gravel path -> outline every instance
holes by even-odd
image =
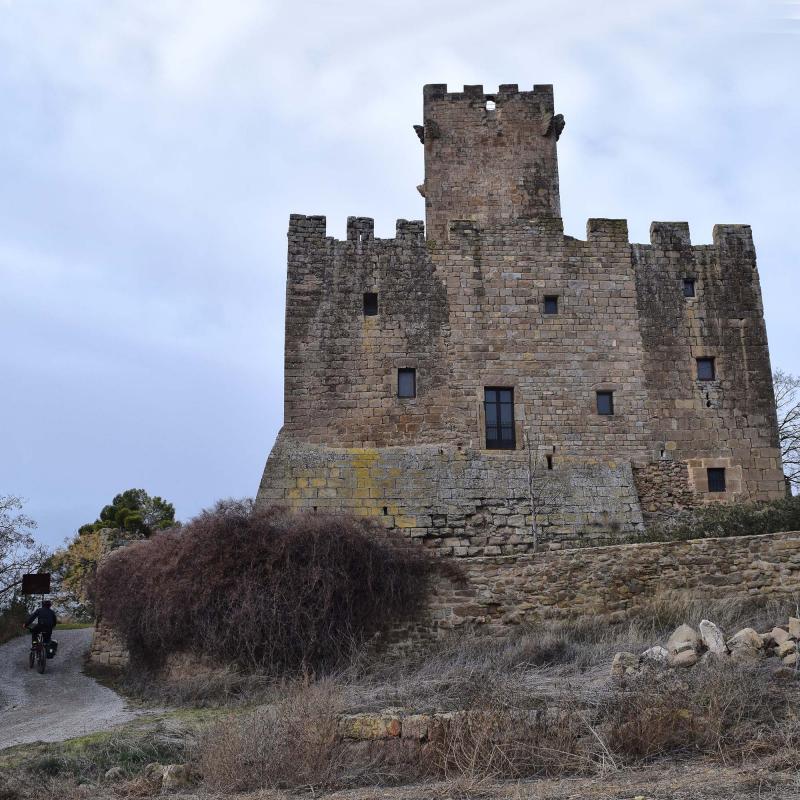
[[[23,743],[59,741],[105,729],[131,720],[140,714],[127,709],[121,697],[82,673],[83,659],[91,643],[92,629],[54,631],[54,637],[59,643],[58,655],[48,662],[44,676],[28,666],[30,636],[21,636],[0,647],[0,749]]]

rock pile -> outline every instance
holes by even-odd
[[[769,632],[760,634],[751,628],[744,628],[727,639],[721,629],[711,621],[705,619],[700,622],[698,631],[686,624],[679,626],[670,636],[665,646],[655,645],[639,655],[628,652],[618,652],[612,661],[611,675],[618,678],[634,674],[646,667],[687,667],[717,659],[731,659],[737,661],[753,661],[768,657],[778,658],[784,666],[798,668],[798,642],[800,638],[800,619],[790,617],[788,628],[775,627]]]

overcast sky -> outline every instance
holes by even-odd
[[[421,122],[422,84],[447,82],[453,91],[465,84],[555,84],[556,109],[568,122],[559,144],[562,204],[566,233],[583,238],[587,217],[627,217],[633,241],[647,241],[650,220],[689,220],[694,243],[709,243],[713,223],[751,223],[756,241],[773,365],[800,374],[797,337],[798,191],[800,184],[800,6],[763,0],[592,2],[513,0],[310,2],[240,0],[0,0],[0,448],[0,492],[22,495],[46,542],[59,543],[121,490],[137,486],[170,499],[183,519],[221,497],[253,495],[282,415],[282,356],[286,231],[290,212],[328,215],[328,235],[344,236],[346,215],[374,216],[377,236],[392,236],[396,218],[422,218],[423,151],[411,126]]]

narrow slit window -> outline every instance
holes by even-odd
[[[397,393],[398,397],[403,398],[412,398],[416,397],[416,370],[413,368],[402,368],[398,370]]]
[[[554,315],[558,314],[558,296],[550,295],[552,296],[544,296],[544,315]]]
[[[548,471],[553,469],[553,457],[550,453],[546,455],[546,461]]]
[[[705,357],[703,358],[697,358],[697,379],[701,381],[712,381],[716,379],[715,366],[715,359],[710,357]]]
[[[507,387],[487,387],[484,391],[485,431],[486,445],[487,449],[515,449],[516,445],[515,436],[514,409],[513,388]]]
[[[695,280],[692,278],[683,278],[683,293],[684,297],[689,298],[695,297]]]
[[[377,293],[369,292],[363,294],[363,310],[364,316],[374,316],[378,314],[378,297]]]
[[[600,415],[614,415],[614,409],[613,392],[609,391],[598,391],[596,394],[596,399],[597,413]]]
[[[709,492],[719,493],[726,491],[726,481],[725,468],[708,468],[707,471],[708,486]]]

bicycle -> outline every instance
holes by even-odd
[[[41,632],[38,632],[33,639],[31,649],[29,655],[29,668],[33,668],[35,663],[39,673],[44,674],[46,668],[47,656],[46,646]]]

